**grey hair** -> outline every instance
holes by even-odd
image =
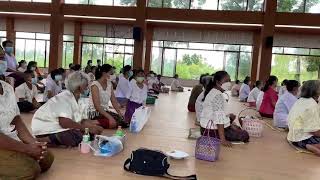
[[[74,92],[81,86],[84,84],[89,84],[90,80],[89,76],[83,72],[79,71],[75,71],[77,72],[74,72],[70,74],[69,75],[66,81],[66,87],[69,91]]]
[[[319,96],[320,94],[320,81],[318,80],[308,80],[310,81],[306,81],[303,85],[301,91],[301,97],[306,98],[311,98],[317,96]]]

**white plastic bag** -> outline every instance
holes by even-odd
[[[137,133],[141,131],[148,120],[150,116],[151,110],[147,107],[142,107],[144,106],[137,108],[134,113],[131,120],[130,127],[130,132]]]
[[[95,138],[95,140],[91,143],[90,147],[94,153],[95,156],[111,157],[119,153],[123,150],[123,145],[120,139],[116,137],[109,137],[100,135],[96,135]]]

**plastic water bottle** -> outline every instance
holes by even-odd
[[[118,128],[115,134],[116,136],[123,137],[125,135],[124,131],[123,131],[121,126],[118,126]]]
[[[85,132],[83,136],[82,142],[86,143],[90,142],[90,139],[89,128],[85,128]]]
[[[130,128],[131,133],[132,132],[136,132],[137,130],[137,122],[135,121],[131,121]]]

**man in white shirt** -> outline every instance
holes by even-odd
[[[295,80],[290,80],[286,82],[286,87],[287,91],[280,97],[276,104],[274,114],[274,126],[276,127],[283,128],[287,128],[288,126],[288,115],[294,103],[298,100],[296,96],[297,96],[299,88],[299,82]]]
[[[255,88],[253,88],[249,94],[247,101],[250,105],[251,107],[255,107],[256,106],[256,102],[258,98],[259,93],[260,93],[263,86],[263,82],[261,81],[256,81]]]
[[[119,81],[117,85],[116,92],[115,97],[116,95],[117,100],[123,108],[127,104],[129,97],[130,99],[130,87],[131,89],[129,78],[133,76],[133,74],[131,66],[127,65],[123,68],[123,75],[119,75]]]
[[[27,71],[23,74],[25,74],[25,83],[22,84],[15,89],[15,94],[17,99],[18,105],[19,108],[21,112],[29,112],[40,107],[42,105],[36,101],[36,96],[38,95],[38,91],[36,86],[33,84],[36,83],[36,79],[34,78],[32,78],[33,72],[31,71]]]
[[[46,142],[54,146],[60,146],[60,145],[73,147],[78,145],[82,140],[83,131],[88,127],[91,134],[100,134],[104,129],[92,123],[92,121],[88,120],[88,106],[84,102],[80,101],[80,96],[85,93],[88,89],[88,85],[90,81],[88,76],[83,72],[75,72],[70,74],[67,81],[67,90],[49,99],[47,103],[40,107],[36,112],[32,120],[31,126],[33,134],[37,137],[38,141],[42,142]]]
[[[63,79],[62,72],[58,69],[54,69],[48,76],[46,80],[46,85],[44,93],[43,100],[45,102],[49,100],[51,98],[58,94],[62,91],[62,87],[61,82]]]
[[[174,77],[174,79],[171,84],[171,91],[183,92],[184,88],[181,86],[179,79],[179,75],[177,73]]]

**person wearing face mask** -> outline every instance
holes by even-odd
[[[46,143],[40,143],[30,134],[22,119],[21,118],[15,95],[12,86],[0,79],[0,115],[1,113],[0,129],[0,179],[36,179],[40,173],[49,170],[54,160],[54,157],[51,152],[47,151],[47,147]],[[0,52],[0,75],[3,75],[7,70],[7,63],[4,59],[4,54]]]
[[[308,150],[312,152],[318,156],[320,156],[320,122],[319,124],[320,116],[320,107],[318,101],[320,94],[320,80],[311,80],[306,82],[302,85],[301,92],[301,97],[295,102],[290,111],[288,117],[288,125],[289,131],[287,136],[287,140],[292,143],[296,147]]]
[[[60,93],[62,90],[61,82],[63,79],[62,72],[58,69],[54,69],[48,76],[46,80],[46,84],[44,93],[44,97],[43,101],[46,102],[51,98],[56,95]]]
[[[298,81],[294,80],[287,80],[286,85],[286,92],[281,96],[280,97],[276,104],[274,114],[274,126],[277,127],[286,129],[288,127],[288,123],[287,118],[291,108],[292,108],[293,104],[299,99],[297,99],[298,91],[300,86]]]
[[[122,74],[124,75],[120,76],[119,77],[119,81],[116,89],[116,93],[115,95],[118,101],[122,107],[126,106],[127,103],[130,96],[130,83],[129,79],[133,76],[133,72],[131,66],[129,65],[125,65],[127,66],[124,66]]]
[[[236,141],[249,142],[249,134],[237,126],[232,123],[237,117],[233,114],[226,114],[226,101],[224,95],[223,96],[224,89],[221,87],[223,83],[227,82],[230,78],[228,73],[224,71],[219,71],[214,74],[213,79],[206,87],[202,101],[203,101],[203,108],[202,112],[200,116],[201,134],[204,135],[207,125],[210,120],[213,120],[214,125],[209,130],[209,135],[213,137],[220,138],[221,144],[228,147],[232,147],[231,141]]]
[[[118,82],[116,74],[116,67],[113,66],[112,69],[112,73],[113,73],[110,77],[110,81],[111,81],[113,85],[113,89],[116,89]]]
[[[262,102],[260,106],[259,112],[261,115],[262,116],[268,118],[273,118],[273,114],[275,109],[275,106],[278,100],[278,95],[276,90],[278,81],[278,78],[275,76],[270,76],[265,85],[263,89],[264,94],[263,97]]]
[[[81,95],[87,92],[89,88],[89,77],[85,73],[81,72],[75,72],[70,74],[66,82],[66,86],[67,90],[53,97],[49,100],[36,111],[33,117],[31,124],[31,128],[33,133],[39,142],[45,142],[52,146],[58,146],[77,147],[82,140],[82,137],[86,127],[92,135],[96,135],[100,134],[104,129],[96,125],[95,123],[88,119],[87,107],[84,102],[80,100]]]
[[[34,84],[36,83],[36,79],[31,77],[33,76],[33,72],[29,71],[25,71],[25,83],[22,84],[16,88],[15,89],[15,94],[17,99],[18,105],[19,108],[21,112],[29,112],[39,108],[41,105],[41,104],[37,102],[36,97],[38,95],[38,91],[36,86]]]
[[[239,93],[240,102],[246,102],[248,98],[250,91],[250,77],[246,77],[244,81],[243,82],[243,83],[240,88]]]
[[[135,79],[131,81],[131,86],[130,93],[129,91],[130,97],[126,108],[125,117],[125,121],[128,123],[132,122],[131,121],[132,116],[137,108],[138,108],[146,104],[146,100],[148,95],[148,89],[146,84],[144,83],[145,79],[145,75],[143,70],[137,70],[136,73]]]
[[[85,68],[85,73],[87,73],[87,74],[91,72],[92,62],[92,60],[88,60],[87,65]]]
[[[96,70],[96,80],[91,85],[91,92],[89,98],[89,113],[90,119],[95,120],[97,124],[101,126],[106,129],[113,129],[119,127],[117,126],[121,126],[124,128],[128,127],[128,124],[123,121],[123,117],[120,106],[115,97],[114,93],[110,79],[113,73],[112,66],[105,64]],[[117,113],[112,113],[114,112],[109,111],[109,105],[110,99],[113,106]]]
[[[29,71],[33,72],[33,76],[36,82],[34,85],[36,85],[36,86],[41,93],[43,93],[45,89],[45,84],[44,84],[40,81],[42,78],[43,77],[39,76],[38,75],[36,72],[37,66],[37,62],[33,61],[30,61],[27,66],[27,71]]]
[[[18,64],[19,64],[18,69],[19,72],[25,72],[27,69],[27,62],[25,60],[21,60]]]
[[[157,84],[159,84],[157,78],[156,74],[152,71],[150,71],[150,72],[147,79],[148,89],[149,93],[153,93],[157,95],[160,93],[161,89],[161,87]]]

